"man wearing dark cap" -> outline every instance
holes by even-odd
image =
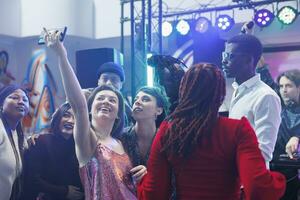
[[[125,80],[125,75],[124,70],[122,66],[116,63],[112,62],[106,62],[100,66],[97,72],[98,80],[98,86],[107,85],[113,87],[119,91],[122,89],[123,84]],[[127,127],[131,125],[132,121],[131,112],[132,112],[129,104],[125,99],[125,127]],[[85,95],[87,99],[88,97],[94,88],[90,88],[92,89],[82,89]]]
[[[107,63],[102,64],[99,68],[97,72],[98,77],[98,86],[104,85],[108,85],[113,87],[118,90],[121,90],[122,88],[123,83],[125,79],[125,75],[124,72],[123,67],[119,65],[116,63],[111,62],[107,62]]]

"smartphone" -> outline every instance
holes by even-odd
[[[63,41],[65,37],[67,31],[67,27],[62,28],[52,29],[46,30],[51,33],[51,32],[55,32],[59,31],[61,32],[60,37],[60,41]],[[46,34],[45,30],[43,30],[40,35],[38,40],[38,44],[41,45],[45,44],[45,38]]]

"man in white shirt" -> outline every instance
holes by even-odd
[[[281,109],[280,98],[273,90],[260,79],[260,75],[255,73],[256,66],[262,54],[262,43],[253,35],[244,34],[235,36],[228,40],[225,47],[225,52],[223,52],[223,70],[227,78],[235,78],[235,82],[233,84],[234,91],[231,102],[229,112],[229,117],[232,118],[239,119],[244,116],[249,120],[256,133],[261,151],[266,163],[267,168],[269,168],[269,162],[271,161],[277,137],[279,127],[281,120],[281,115],[280,117]]]

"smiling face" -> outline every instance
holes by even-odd
[[[113,120],[113,121],[117,118],[118,114],[119,101],[117,96],[114,91],[108,90],[100,90],[95,96],[94,100],[92,104],[91,110],[92,118],[97,119],[97,118],[108,119]]]
[[[5,98],[3,105],[3,113],[4,113],[12,119],[19,120],[25,116],[26,115],[27,115],[29,108],[29,101],[27,96],[23,90],[19,89],[15,90],[15,91]]]
[[[68,138],[71,136],[72,136],[74,127],[75,120],[74,119],[74,114],[71,108],[63,113],[59,124],[59,128],[60,132],[63,137]]]
[[[145,119],[152,119],[155,121],[157,116],[161,114],[163,110],[163,108],[157,106],[157,101],[155,97],[142,91],[140,91],[136,96],[134,101],[133,108],[133,112],[132,114],[134,119],[137,121]]]

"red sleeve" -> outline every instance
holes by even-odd
[[[257,139],[254,131],[249,123],[246,118],[242,118],[241,122],[238,129],[237,136],[237,164],[242,185],[244,186],[245,195],[247,200],[275,200],[280,198],[284,194],[285,188],[285,178],[282,174],[275,172],[271,172],[268,170],[266,168],[265,162],[259,149]]]
[[[142,180],[138,187],[138,199],[144,199],[142,200],[153,199],[169,199],[171,192],[171,169],[169,163],[165,154],[161,152],[162,147],[161,142],[164,135],[169,125],[168,122],[163,122],[161,125],[159,130],[153,142],[150,153],[149,159],[147,165],[147,174]]]

